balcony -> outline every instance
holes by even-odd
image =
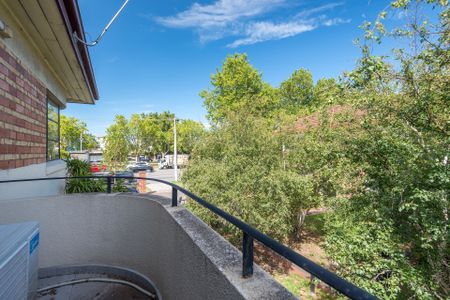
[[[99,297],[113,294],[140,299],[294,299],[296,298],[253,262],[253,239],[257,240],[333,287],[353,299],[375,299],[371,295],[317,265],[246,224],[180,187],[172,184],[172,198],[153,195],[142,195],[130,193],[77,194],[6,200],[0,202],[0,219],[2,224],[30,221],[36,221],[40,223],[39,277],[40,299],[67,299],[84,298],[79,295],[95,295]],[[236,226],[243,231],[243,253],[236,248],[178,203],[178,192],[183,193]],[[111,176],[106,180],[111,186]],[[90,282],[84,278],[98,279]],[[66,178],[53,178],[59,180]]]

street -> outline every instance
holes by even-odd
[[[147,172],[147,177],[149,178],[153,178],[163,180],[170,182],[171,182],[175,181],[174,170],[172,169],[166,169],[160,170],[155,168],[155,172]],[[147,192],[153,192],[158,194],[162,194],[166,195],[171,193],[171,187],[165,184],[157,182],[151,181],[147,181]],[[178,170],[178,174],[180,174],[180,170]]]

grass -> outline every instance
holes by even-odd
[[[289,274],[291,275],[283,274],[277,274],[273,277],[278,281],[294,295],[298,297],[299,296],[309,289],[309,280],[300,276],[301,275],[295,274]]]
[[[315,295],[311,294],[310,289],[310,279],[301,276],[297,274],[277,274],[274,278],[290,291],[293,295],[302,299],[321,299],[325,300],[332,299],[339,299],[340,297],[318,287],[316,282]]]

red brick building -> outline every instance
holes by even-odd
[[[73,34],[84,38],[84,31],[76,0],[41,0],[37,1],[19,0],[0,0],[0,180],[65,175],[65,163],[59,159],[59,112],[66,107],[67,103],[80,103],[93,104],[99,98],[87,47],[75,40]],[[63,182],[49,182],[31,185],[26,188],[22,185],[8,185],[8,191],[0,192],[0,199],[33,195],[48,195],[62,192]]]

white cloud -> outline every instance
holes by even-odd
[[[323,22],[323,25],[326,26],[334,26],[336,25],[350,23],[351,21],[350,19],[334,18],[332,19],[328,19]]]
[[[189,27],[196,28],[225,27],[231,23],[242,19],[257,16],[272,10],[281,4],[282,4],[287,0],[219,0],[214,3],[209,5],[203,5],[195,3],[187,10],[179,13],[174,16],[164,17],[157,18],[157,21],[166,26],[170,27],[187,28]]]
[[[281,39],[289,37],[305,32],[314,30],[318,26],[311,24],[305,24],[301,22],[296,22],[291,22],[275,24],[271,22],[261,22],[250,24],[246,30],[246,37],[239,39],[226,46],[233,48],[243,45],[247,45],[270,40],[274,40]]]
[[[330,18],[325,15],[315,17],[313,16],[319,13],[332,10],[339,6],[343,5],[343,2],[330,3],[301,11],[294,15],[289,11],[290,17],[285,17],[286,21],[280,22],[275,22],[268,19],[268,13],[287,5],[288,0],[217,0],[214,3],[205,5],[195,3],[188,9],[172,16],[154,18],[156,21],[166,27],[179,28],[191,28],[197,32],[202,43],[209,41],[217,40],[227,37],[236,37],[236,40],[226,46],[233,48],[271,40],[276,40],[294,36],[309,31],[311,31],[321,26],[331,26],[349,22],[340,18]]]
[[[335,8],[344,4],[344,2],[337,2],[333,3],[330,3],[316,7],[310,9],[304,10],[298,13],[295,18],[305,18],[317,13],[324,11],[331,10]]]

